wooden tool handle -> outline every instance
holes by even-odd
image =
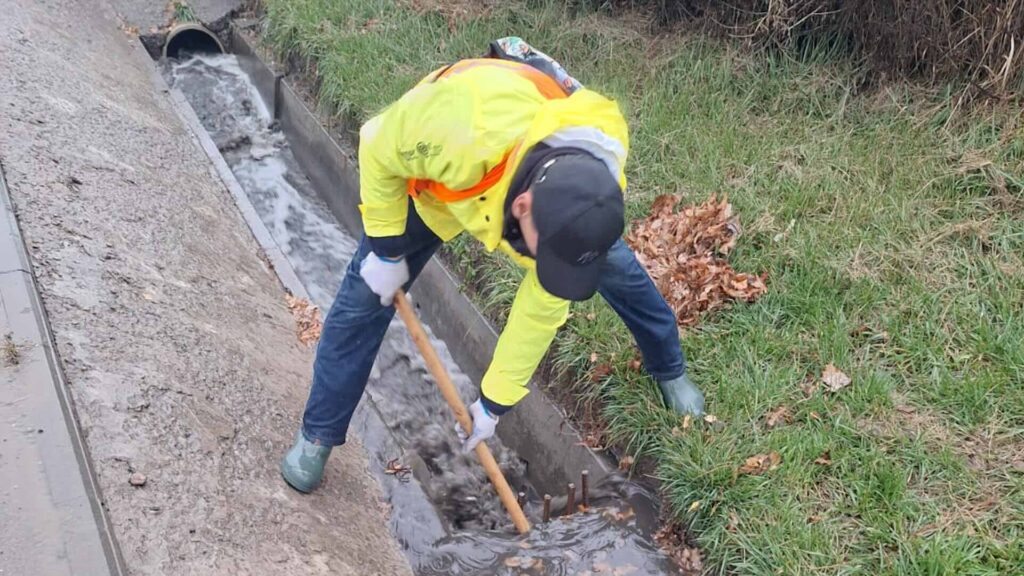
[[[440,390],[460,425],[466,430],[472,431],[472,420],[454,385],[418,319],[409,301],[403,291],[399,290],[395,297],[395,305],[412,338],[423,357],[430,372],[436,381]],[[485,442],[479,442],[475,449],[476,454],[497,492],[502,503],[510,515],[517,530],[521,533],[530,531],[530,525],[517,501],[516,494],[509,485]]]

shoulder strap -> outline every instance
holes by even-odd
[[[532,66],[515,60],[488,58],[477,58],[473,59],[464,59],[440,69],[430,76],[430,82],[435,82],[443,77],[453,76],[471,69],[483,66],[506,69],[531,81],[542,95],[548,99],[566,98],[569,94],[555,79]]]

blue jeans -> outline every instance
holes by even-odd
[[[355,409],[363,395],[372,366],[395,310],[393,306],[384,307],[359,274],[362,261],[371,251],[369,242],[364,235],[348,268],[336,298],[324,321],[315,359],[312,386],[303,417],[303,432],[308,440],[331,446],[343,444]],[[599,292],[618,314],[632,333],[641,351],[646,371],[657,380],[667,380],[683,375],[685,362],[680,345],[675,316],[635,256],[623,241],[619,239],[609,252]],[[418,247],[405,253],[410,275],[409,287],[442,243],[410,210],[406,236],[409,245]]]

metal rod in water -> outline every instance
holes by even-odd
[[[522,491],[520,491],[517,495],[517,501],[519,505],[521,508],[525,506],[526,502],[526,493]]]
[[[550,521],[551,511],[551,504],[552,498],[550,494],[545,494],[543,498],[543,513],[542,518],[545,523]]]
[[[566,515],[570,516],[575,513],[575,503],[576,487],[574,483],[567,483],[567,490]]]
[[[589,508],[589,500],[588,496],[589,488],[589,471],[584,469],[581,473],[581,501],[583,509],[585,510]]]

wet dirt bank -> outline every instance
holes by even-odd
[[[0,0],[6,28],[0,36],[0,157],[27,241],[67,378],[121,551],[132,574],[400,574],[410,572],[385,524],[385,511],[362,450],[355,444],[338,451],[329,468],[333,481],[317,494],[305,498],[284,487],[275,467],[295,428],[308,383],[311,352],[295,342],[293,320],[284,305],[280,287],[207,160],[154,85],[149,64],[138,42],[123,32],[111,7],[82,0]]]

